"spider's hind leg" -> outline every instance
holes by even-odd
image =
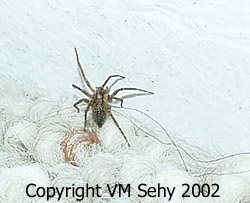
[[[73,105],[77,110],[78,114],[80,111],[80,110],[78,106],[79,104],[83,102],[88,103],[89,103],[89,100],[84,98],[82,99],[81,99],[78,101]]]
[[[129,148],[130,146],[131,148],[131,146],[125,134],[119,125],[117,121],[114,117],[110,111],[109,113],[111,118],[116,126],[119,130],[126,141]]]
[[[85,110],[84,117],[84,129],[86,129],[87,119],[87,114],[89,110],[90,106],[90,103],[89,103]]]
[[[123,107],[123,99],[122,98],[114,97],[114,99],[120,101],[121,103],[120,104],[122,109]]]

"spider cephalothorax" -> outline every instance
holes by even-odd
[[[129,90],[135,90],[150,94],[154,94],[151,92],[144,90],[136,88],[120,88],[116,90],[111,94],[109,94],[110,92],[110,88],[106,87],[107,84],[110,79],[114,77],[117,77],[121,79],[123,79],[126,77],[119,75],[110,75],[100,87],[96,87],[96,90],[93,88],[88,80],[85,75],[82,67],[80,63],[78,54],[76,49],[75,47],[75,51],[79,68],[83,78],[90,90],[91,90],[92,94],[91,94],[85,90],[73,84],[72,86],[80,91],[88,97],[89,99],[84,98],[75,103],[74,106],[77,110],[79,113],[80,109],[76,106],[79,104],[83,102],[87,103],[87,108],[86,106],[85,112],[84,129],[86,128],[87,118],[87,114],[90,108],[91,108],[92,112],[92,116],[94,121],[100,129],[103,126],[107,118],[110,116],[113,121],[118,128],[121,133],[129,146],[130,146],[130,144],[127,138],[114,117],[111,111],[111,108],[110,103],[114,101],[112,100],[114,99],[121,102],[121,108],[123,103],[123,99],[121,98],[116,97],[116,96],[120,91]]]

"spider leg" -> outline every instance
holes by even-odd
[[[120,105],[121,103],[121,108],[123,108],[123,99],[122,98],[114,97],[112,98],[115,99],[121,102]]]
[[[117,127],[126,141],[129,148],[130,146],[131,148],[131,146],[125,134],[120,127],[118,123],[110,111],[109,113],[114,123]]]
[[[78,106],[76,106],[83,102],[88,103],[89,103],[89,100],[84,98],[78,101],[73,105],[77,110],[78,114],[80,111],[80,110]]]
[[[73,84],[72,83],[72,87],[76,89],[77,89],[90,98],[92,97],[92,95],[86,91],[77,86]]]
[[[76,47],[75,50],[75,51],[78,65],[80,69],[80,71],[84,79],[84,80],[89,88],[93,93],[95,92],[94,88],[93,88],[88,80],[85,75],[83,69],[81,65],[77,51]]]
[[[85,110],[84,119],[85,119],[84,122],[84,129],[86,129],[87,119],[87,114],[89,110],[91,103],[89,103]]]
[[[116,95],[121,91],[128,90],[135,90],[143,92],[150,94],[154,94],[155,93],[145,90],[144,90],[137,88],[121,88],[116,90],[115,90],[111,96],[112,100],[115,96]]]
[[[119,75],[110,75],[105,81],[102,86],[104,89],[105,86],[112,77],[121,77],[119,78],[123,79],[126,77]]]

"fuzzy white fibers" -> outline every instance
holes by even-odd
[[[32,164],[30,165],[16,166],[12,168],[6,168],[4,167],[0,168],[0,193],[3,200],[3,202],[7,202],[11,203],[18,202],[31,202],[31,199],[26,195],[26,188],[28,184],[33,183],[40,186],[48,186],[50,181],[47,172],[41,165],[37,164]],[[31,189],[30,192],[32,193],[35,191]],[[34,201],[38,199],[39,198],[34,198]]]
[[[77,147],[70,148],[79,137],[75,134],[70,141],[67,150],[74,149],[71,154],[77,166],[73,165],[67,161],[62,144],[68,133],[81,128],[83,124],[83,113],[77,114],[74,108],[63,108],[50,101],[37,101],[29,100],[26,107],[16,116],[10,105],[6,111],[6,105],[0,104],[4,113],[0,114],[1,127],[0,174],[0,201],[11,203],[18,202],[37,202],[42,203],[47,201],[42,198],[28,198],[24,191],[26,186],[30,183],[34,183],[39,186],[68,187],[73,186],[98,185],[102,187],[102,197],[85,198],[80,202],[114,202],[118,203],[129,202],[152,202],[156,203],[169,202],[168,197],[153,197],[138,198],[138,185],[142,183],[155,187],[159,184],[164,187],[177,187],[171,201],[176,203],[183,202],[226,202],[230,203],[239,202],[249,202],[250,181],[250,172],[237,173],[243,169],[250,170],[250,164],[249,156],[236,157],[218,162],[212,162],[208,164],[192,160],[181,151],[186,165],[193,173],[187,173],[183,162],[176,148],[170,140],[165,139],[164,143],[159,141],[164,135],[156,125],[149,130],[141,124],[139,128],[136,124],[136,120],[118,113],[112,113],[127,137],[132,147],[128,147],[126,141],[113,121],[109,118],[101,129],[97,128],[91,119],[91,111],[88,117],[89,121],[88,125],[95,131],[101,141],[101,145],[93,145],[94,150],[89,153],[88,143],[79,141]],[[202,183],[212,184],[216,183],[220,185],[219,198],[182,198],[182,194],[185,188],[181,186],[185,183],[189,184]],[[120,198],[116,192],[113,198],[109,196],[106,184],[113,185],[117,183],[131,184],[131,198],[123,194]],[[63,197],[58,201],[56,195],[50,202],[77,202],[75,197]],[[190,155],[197,154],[198,150],[187,145],[183,145]],[[210,175],[202,175],[213,170]],[[210,157],[208,154],[202,158]],[[179,141],[178,145],[183,144]]]

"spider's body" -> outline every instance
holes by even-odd
[[[82,67],[79,60],[78,54],[76,48],[75,49],[76,56],[77,58],[77,62],[81,72],[83,78],[89,88],[92,92],[92,94],[91,94],[85,90],[73,84],[72,86],[77,89],[79,90],[89,98],[89,99],[84,98],[75,103],[74,106],[78,111],[79,113],[80,109],[76,106],[79,104],[83,102],[87,103],[88,104],[85,110],[84,130],[85,128],[86,130],[87,118],[87,114],[90,108],[91,108],[93,120],[97,125],[100,129],[103,126],[107,118],[110,116],[113,121],[118,128],[121,133],[129,146],[131,146],[130,145],[127,138],[116,120],[112,114],[111,109],[110,103],[112,103],[113,99],[117,100],[121,102],[121,108],[123,103],[123,99],[121,98],[116,97],[116,96],[120,91],[127,90],[136,90],[150,94],[154,94],[151,92],[144,90],[136,88],[122,88],[115,90],[112,94],[108,94],[110,93],[110,88],[106,87],[106,85],[111,78],[115,77],[119,77],[120,79],[124,79],[125,77],[124,76],[116,75],[110,75],[105,81],[102,86],[96,88],[96,90],[93,88],[88,80],[85,75]]]
[[[107,87],[105,90],[101,87],[97,87],[96,94],[94,94],[94,97],[92,103],[92,115],[93,119],[98,126],[100,128],[101,128],[106,120],[111,109],[110,105],[108,103],[113,102],[109,100],[109,90]]]

